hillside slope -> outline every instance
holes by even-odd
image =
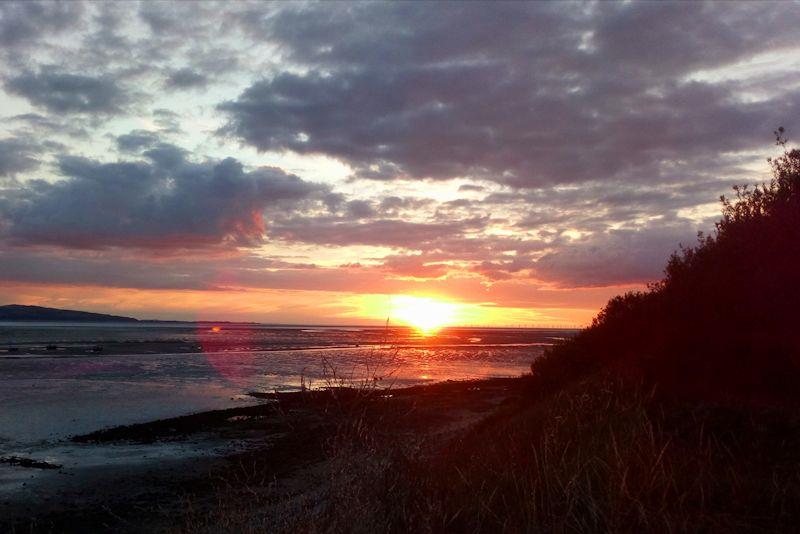
[[[800,395],[800,216],[800,150],[794,149],[771,161],[773,176],[771,183],[751,188],[735,188],[736,198],[732,201],[722,197],[723,213],[713,236],[699,236],[697,245],[674,254],[667,265],[664,279],[650,286],[648,291],[630,293],[610,300],[591,325],[572,340],[557,347],[532,367],[538,387],[550,390],[595,371],[613,367],[616,373],[643,379],[669,391],[718,400],[725,398],[773,400]]]

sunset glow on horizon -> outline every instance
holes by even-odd
[[[443,327],[452,325],[457,319],[458,304],[439,300],[427,297],[419,297],[404,295],[392,297],[389,315],[390,320],[394,318],[416,329],[423,335],[427,336],[435,333]]]

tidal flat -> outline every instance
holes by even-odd
[[[325,390],[276,393],[252,393],[258,404],[111,428],[72,437],[66,448],[82,451],[103,451],[97,461],[63,466],[59,469],[44,471],[16,466],[18,491],[5,495],[2,505],[3,528],[20,531],[65,532],[105,531],[130,532],[194,529],[193,525],[217,523],[219,513],[231,506],[248,507],[248,512],[259,516],[284,513],[278,509],[294,498],[320,499],[319,491],[326,484],[325,473],[329,473],[353,424],[372,429],[370,439],[388,438],[410,442],[450,440],[504,403],[513,402],[523,384],[519,379],[495,379],[478,381],[454,381],[397,389],[333,388]]]

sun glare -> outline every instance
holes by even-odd
[[[457,304],[437,300],[432,298],[401,295],[392,297],[390,307],[390,318],[399,321],[417,329],[423,335],[430,335],[434,334],[443,327],[455,323]]]

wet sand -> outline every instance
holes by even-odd
[[[75,447],[104,447],[134,455],[161,454],[157,462],[128,462],[73,468],[66,466],[35,477],[24,489],[0,501],[0,530],[47,532],[126,532],[159,531],[182,526],[187,516],[218,505],[219,488],[235,486],[301,493],[313,491],[311,473],[328,459],[327,448],[344,424],[358,417],[381,423],[375,426],[393,435],[444,439],[482,419],[503,402],[512,402],[524,382],[519,379],[495,379],[479,381],[457,381],[392,390],[335,388],[330,390],[287,393],[254,393],[263,403],[126,426],[120,426],[71,438]],[[15,469],[26,473],[34,469],[17,465]],[[163,453],[172,449],[183,450],[183,454]]]

